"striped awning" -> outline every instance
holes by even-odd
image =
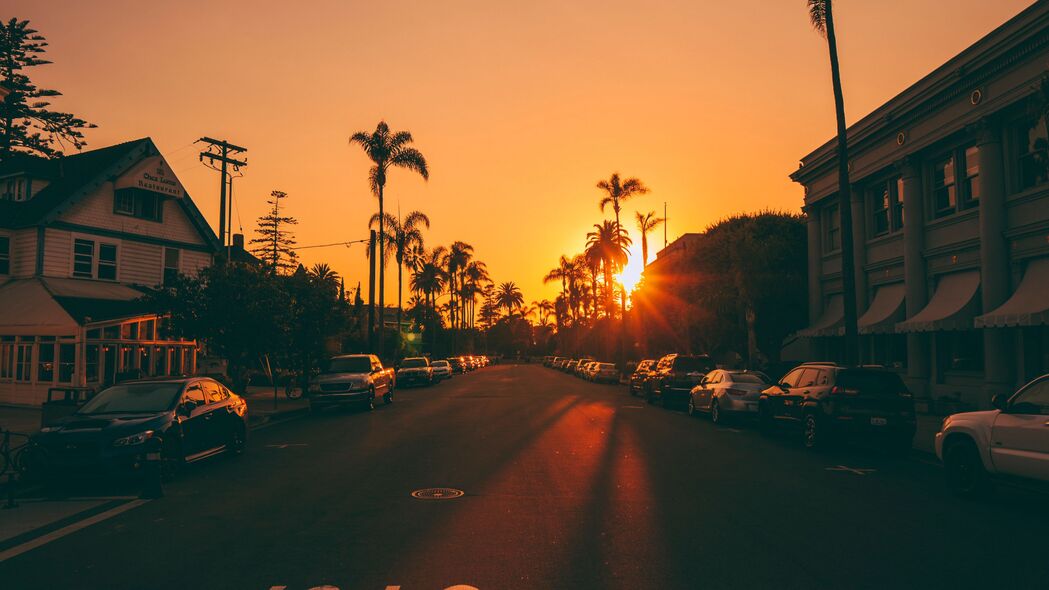
[[[1010,298],[998,308],[975,319],[975,326],[979,328],[992,327],[1036,326],[1049,324],[1049,258],[1039,258],[1029,262],[1019,286]]]
[[[839,336],[843,334],[843,323],[844,315],[843,296],[840,294],[836,294],[829,297],[822,313],[819,318],[808,327],[798,332],[799,336],[811,337],[830,336]]]
[[[864,334],[877,334],[894,333],[896,324],[904,319],[905,285],[901,283],[894,283],[878,287],[873,300],[867,310],[858,320],[859,333]]]
[[[896,324],[896,332],[914,332],[968,330],[974,327],[973,321],[978,309],[979,297],[980,275],[977,270],[952,273],[944,276],[939,280],[935,291],[928,304],[920,312],[910,319]]]

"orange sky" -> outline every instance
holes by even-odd
[[[472,244],[497,281],[516,280],[528,301],[556,295],[559,287],[540,280],[560,255],[581,251],[587,230],[602,219],[595,182],[615,171],[641,178],[653,192],[624,206],[626,213],[659,209],[668,201],[671,240],[730,213],[765,208],[798,209],[803,193],[787,179],[799,159],[834,134],[833,107],[824,41],[809,27],[804,0],[697,2],[693,0],[434,1],[371,3],[343,0],[298,2],[181,0],[176,2],[6,0],[1,18],[27,18],[49,39],[52,64],[32,72],[38,84],[64,92],[56,104],[100,125],[87,136],[93,148],[143,136],[153,137],[214,227],[218,218],[218,174],[199,165],[192,142],[204,134],[248,147],[249,166],[236,185],[235,221],[250,235],[272,189],[288,191],[290,213],[298,218],[297,239],[302,246],[362,238],[376,202],[368,190],[366,157],[346,139],[355,130],[372,130],[380,118],[413,133],[432,170],[428,184],[406,172],[393,172],[387,187],[388,207],[427,212],[433,223],[427,246],[461,240]],[[850,122],[866,114],[1030,4],[1029,0],[956,0],[948,8],[940,0],[842,0],[836,4],[847,113]],[[301,250],[304,263],[329,262],[353,286],[368,279],[363,250],[359,247]],[[396,274],[388,272],[388,302],[396,300]]]

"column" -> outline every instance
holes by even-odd
[[[901,176],[901,188],[904,214],[904,225],[903,230],[904,250],[905,305],[907,318],[913,317],[924,308],[928,301],[926,266],[923,252],[924,248],[924,207],[920,166],[914,158],[908,157],[896,164]],[[908,361],[908,378],[923,391],[914,391],[923,396],[928,393],[925,389],[929,382],[930,350],[928,334],[911,333],[907,335]]]
[[[821,223],[819,210],[811,205],[807,205],[803,208],[807,217],[808,284],[809,312],[809,325],[819,318],[823,310],[821,278],[822,270],[822,258]]]
[[[856,302],[857,318],[862,317],[867,308],[868,302],[868,279],[866,269],[866,211],[864,189],[853,184],[851,192],[851,207],[853,246],[854,275]],[[866,362],[871,353],[868,349],[867,339],[861,336],[858,354],[858,358],[861,363]]]
[[[982,308],[984,313],[994,310],[1008,299],[1010,287],[1010,264],[1007,240],[1005,236],[1006,222],[1004,168],[1001,143],[1001,132],[997,124],[985,119],[978,126],[977,145],[979,149],[980,208],[979,215],[981,287]],[[985,399],[979,401],[981,405],[988,406],[991,395],[1010,391],[1014,383],[1009,361],[1012,341],[1008,336],[1008,330],[1001,328],[987,328],[983,330],[985,382],[984,389]]]

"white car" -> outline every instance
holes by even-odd
[[[590,380],[596,382],[619,383],[619,374],[614,363],[593,363],[589,376]]]
[[[453,370],[450,364],[447,360],[438,360],[433,362],[431,366],[433,371],[434,379],[438,381],[452,378]]]
[[[1049,375],[1044,375],[1026,385],[1010,398],[998,394],[993,400],[994,410],[955,414],[947,417],[935,439],[936,454],[944,462],[949,484],[956,493],[973,496],[989,490],[994,476],[1014,477],[1032,481],[1049,482]]]

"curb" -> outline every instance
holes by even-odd
[[[260,413],[249,415],[249,430],[252,431],[258,430],[286,422],[310,415],[310,408],[306,406],[290,410]]]

